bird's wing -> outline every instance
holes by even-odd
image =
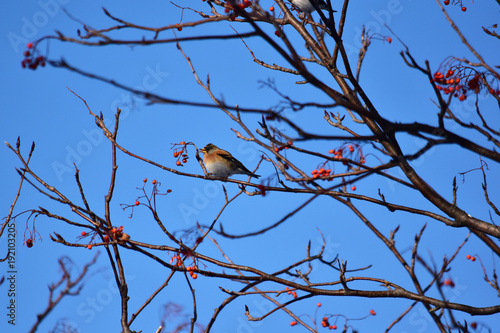
[[[251,173],[251,171],[246,168],[242,163],[232,156],[229,152],[222,150],[216,153],[223,158],[227,160],[237,168],[238,168],[245,171]]]

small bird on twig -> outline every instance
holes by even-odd
[[[204,154],[204,163],[208,172],[218,177],[228,177],[235,174],[243,174],[248,175],[255,178],[259,178],[261,176],[255,174],[250,171],[239,161],[235,158],[228,152],[219,148],[213,144],[209,143],[205,147],[199,150]]]

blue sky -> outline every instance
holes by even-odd
[[[110,144],[98,130],[83,104],[67,87],[85,99],[94,113],[100,112],[112,123],[116,107],[123,109],[118,140],[127,149],[169,167],[175,167],[170,143],[193,140],[199,148],[210,142],[230,151],[251,170],[259,161],[258,147],[238,140],[230,128],[240,129],[218,110],[169,105],[147,105],[142,99],[106,84],[49,66],[32,71],[20,68],[26,43],[59,30],[73,37],[81,26],[62,11],[63,7],[74,17],[97,29],[113,25],[100,8],[106,7],[113,15],[138,24],[160,26],[181,21],[181,11],[168,2],[151,1],[138,7],[134,2],[51,0],[25,3],[2,2],[0,6],[2,59],[0,69],[4,79],[0,81],[1,139],[14,145],[20,135],[22,152],[26,155],[33,140],[37,145],[30,165],[42,178],[74,200],[79,200],[72,164],[77,163],[90,206],[101,215],[111,173]],[[363,65],[360,83],[385,118],[406,122],[434,123],[437,113],[426,77],[404,65],[399,53],[403,48],[384,26],[384,22],[401,38],[421,65],[427,59],[434,70],[448,56],[473,58],[446,22],[436,3],[405,0],[393,0],[378,2],[351,2],[343,40],[353,64],[359,48],[358,36],[363,23],[373,31],[393,38],[393,44],[374,40]],[[360,275],[380,277],[412,289],[408,276],[381,242],[373,237],[352,213],[329,198],[318,198],[285,224],[264,235],[236,241],[215,237],[234,262],[273,272],[303,258],[309,239],[314,251],[321,247],[320,229],[326,240],[326,251],[331,259],[338,255],[354,267],[374,266]],[[170,230],[179,231],[212,222],[223,203],[222,183],[179,177],[118,153],[118,179],[111,210],[115,225],[123,225],[133,239],[159,244],[167,242],[145,209],[124,212],[119,204],[132,204],[140,194],[143,178],[159,180],[162,190],[172,189],[172,193],[159,199],[159,213]],[[51,59],[63,58],[77,67],[150,92],[185,100],[209,102],[206,92],[196,84],[188,64],[174,45],[93,48],[51,41],[42,45]],[[259,82],[273,79],[280,89],[302,101],[328,102],[325,96],[312,87],[293,84],[298,78],[264,69],[254,63],[246,47],[238,40],[226,42],[186,42],[181,45],[203,80],[209,73],[214,94],[228,103],[265,108],[279,104],[280,97]],[[26,225],[33,226],[25,214],[16,219],[17,323],[13,331],[1,313],[0,331],[26,332],[48,300],[47,285],[59,279],[57,257],[67,254],[80,269],[97,252],[63,247],[50,241],[49,234],[55,231],[74,242],[81,231],[41,217],[34,223],[42,238],[30,249],[22,246]],[[64,299],[39,329],[48,332],[59,318],[65,318],[81,331],[119,331],[119,297],[103,252],[80,296]],[[458,173],[479,167],[479,158],[473,154],[464,154],[454,145],[434,149],[412,164],[425,180],[450,199],[452,178],[457,175],[459,186],[458,203],[472,215],[489,221],[481,190],[482,175],[478,172],[467,173],[464,183]],[[451,230],[438,222],[402,213],[395,213],[360,202],[355,204],[386,234],[400,224],[397,243],[408,259],[415,234],[428,222],[420,248],[422,256],[439,264],[444,256],[449,257],[468,234],[462,229]],[[383,329],[411,303],[403,300],[317,297],[289,307],[297,314],[314,316],[317,301],[323,303],[316,316],[340,313],[350,318],[361,318],[374,308],[378,315],[351,324],[362,332]],[[228,233],[241,234],[270,226],[310,197],[273,193],[265,197],[241,197],[226,210],[219,221]],[[456,302],[482,306],[499,304],[492,289],[483,282],[480,266],[464,259],[467,253],[480,256],[489,269],[497,260],[472,236],[447,276],[454,278],[456,289],[446,289],[446,296]],[[299,327],[289,328],[290,317],[279,311],[262,322],[247,322],[243,305],[248,305],[254,315],[270,309],[270,303],[257,295],[239,299],[225,309],[213,332],[268,332],[272,330],[306,331]],[[486,61],[497,65],[498,47],[480,28],[498,22],[498,5],[493,1],[467,3],[467,13],[454,6],[447,9],[473,46],[480,50]],[[164,280],[169,272],[133,252],[124,254],[133,312]],[[183,306],[189,316],[192,300],[184,280],[179,274],[159,297],[153,301],[132,327],[150,333],[159,326],[162,306],[172,301]],[[199,323],[205,326],[216,307],[226,298],[217,286],[238,290],[241,284],[201,277],[192,282],[198,297]],[[432,210],[436,209],[410,191],[376,178],[356,183],[358,190],[374,196],[380,187],[388,200]],[[2,171],[0,176],[2,217],[6,215],[20,181],[15,169],[20,163],[4,144],[0,148]],[[71,216],[69,209],[56,206],[25,183],[15,212],[41,206]],[[425,332],[435,330],[429,316],[419,307],[394,328],[395,332]],[[328,133],[333,129],[320,120],[324,110],[314,109],[289,116],[313,132]],[[181,37],[201,34],[229,34],[233,32],[227,21],[203,26],[201,30],[188,27],[174,34]],[[259,59],[285,65],[283,60],[256,37],[246,41]],[[498,166],[487,160],[491,198],[498,198]],[[479,96],[486,110],[491,109],[491,125],[499,128],[498,106],[486,95]],[[459,108],[466,119],[476,119],[472,101],[451,104]],[[499,318],[474,318],[458,312],[457,318],[483,322],[498,331]],[[208,240],[199,247],[200,252],[221,258],[219,251]],[[412,153],[422,144],[414,138],[402,138],[403,147]],[[191,160],[181,169],[186,172],[202,173],[190,150]],[[302,145],[326,153],[333,143],[313,142]],[[299,160],[298,165],[312,171],[322,160]],[[258,116],[242,115],[251,130],[258,127]],[[266,177],[273,174],[272,166],[264,163],[258,173]],[[0,288],[2,310],[8,301],[5,283]],[[319,266],[315,278],[322,280],[331,272]],[[230,197],[238,191],[235,184],[225,184]],[[302,44],[288,28],[284,29],[299,48]],[[376,166],[378,156],[375,151],[366,162]],[[132,31],[121,31],[116,36],[142,36]],[[184,22],[199,18],[184,10]],[[334,81],[310,66],[327,84]],[[0,240],[0,248],[3,254],[7,243],[5,234]],[[250,28],[231,23],[241,33]],[[162,38],[173,38],[173,32],[164,32]],[[187,7],[193,0],[175,2]],[[267,284],[262,287],[276,289],[280,286]],[[263,7],[272,5],[271,1],[261,1]],[[421,271],[424,282],[431,278]],[[349,122],[358,131],[363,127]],[[167,261],[170,254],[160,253]]]

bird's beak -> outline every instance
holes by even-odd
[[[206,149],[205,148],[201,148],[200,151],[201,153],[205,154],[206,153]]]

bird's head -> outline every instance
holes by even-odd
[[[210,143],[208,144],[203,148],[199,151],[205,154],[210,153],[212,151],[219,149],[218,147]]]

